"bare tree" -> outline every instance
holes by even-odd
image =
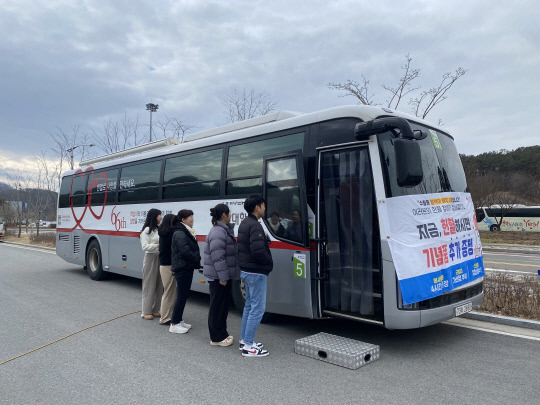
[[[413,108],[415,115],[425,118],[434,107],[447,98],[446,94],[448,91],[459,78],[466,74],[467,70],[459,66],[454,73],[444,73],[441,81],[438,86],[421,92],[420,96],[411,100],[410,103]]]
[[[27,194],[29,182],[29,178],[24,175],[20,167],[18,167],[13,174],[8,174],[8,185],[14,190],[13,197],[16,199],[10,203],[12,205],[17,218],[18,226],[18,238],[21,238],[23,216],[27,218]]]
[[[362,79],[362,83],[348,79],[345,83],[328,83],[327,86],[331,89],[342,91],[345,92],[338,96],[343,97],[352,96],[357,98],[361,104],[366,105],[374,105],[373,94],[369,95],[369,81],[361,74]]]
[[[90,142],[88,132],[82,130],[81,124],[73,125],[69,133],[58,126],[54,132],[49,133],[54,145],[51,149],[59,161],[60,170],[59,171],[59,177],[66,167],[72,170],[74,169],[74,160],[83,160],[87,152]]]
[[[222,103],[225,108],[224,112],[228,119],[232,123],[237,122],[267,114],[275,110],[277,103],[272,101],[269,94],[264,92],[260,93],[256,93],[252,88],[249,92],[244,89],[241,91],[234,89],[232,93],[227,93],[222,101]]]
[[[172,136],[180,139],[180,142],[183,142],[186,134],[197,128],[197,126],[189,124],[177,118],[170,118]]]
[[[420,76],[420,69],[411,69],[410,63],[411,64],[412,59],[408,54],[405,56],[406,60],[405,64],[400,67],[404,72],[400,78],[398,84],[395,88],[384,85],[381,86],[392,94],[388,102],[387,106],[390,108],[397,109],[403,97],[412,92],[419,89],[421,87],[410,87],[411,83]],[[393,106],[392,103],[396,103]]]
[[[41,220],[44,211],[48,208],[56,206],[56,197],[61,184],[58,181],[58,165],[49,162],[43,150],[36,158],[37,172],[36,176],[34,180],[34,186],[38,189],[30,196],[30,207],[31,209],[37,217],[37,236],[39,234]]]
[[[447,98],[447,93],[457,80],[465,74],[467,70],[459,66],[454,73],[444,73],[441,81],[437,87],[433,87],[428,90],[424,90],[416,97],[410,98],[409,103],[414,114],[419,117],[425,118],[432,110],[437,105]],[[382,87],[391,94],[387,101],[387,107],[397,109],[401,102],[407,95],[420,90],[421,86],[415,87],[411,84],[420,77],[421,69],[412,69],[411,65],[412,59],[408,53],[405,57],[405,62],[401,67],[403,72],[398,81],[395,87],[383,84]],[[362,75],[362,82],[347,79],[346,83],[335,83],[331,82],[327,83],[327,87],[332,90],[337,90],[341,92],[340,97],[351,96],[357,98],[361,104],[368,105],[376,105],[374,98],[374,94],[370,94],[369,89],[369,81]]]

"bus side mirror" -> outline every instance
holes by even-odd
[[[418,141],[399,138],[394,140],[394,147],[396,166],[397,182],[400,187],[414,187],[421,183],[423,179],[423,172],[420,146]]]

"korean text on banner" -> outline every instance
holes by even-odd
[[[469,193],[441,193],[437,194],[414,195],[394,197],[378,202],[379,208],[388,237],[388,241],[402,294],[403,303],[407,305],[438,296],[446,292],[453,290],[484,276],[483,256],[473,204]]]

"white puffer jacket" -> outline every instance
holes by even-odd
[[[146,253],[159,253],[159,238],[158,231],[156,228],[153,232],[149,233],[149,227],[146,227],[140,235],[140,239],[142,248]]]

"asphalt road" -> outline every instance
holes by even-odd
[[[540,267],[540,255],[515,253],[489,252],[484,252],[484,267],[489,271],[506,270],[513,274],[530,275],[536,275]]]
[[[241,357],[236,344],[228,348],[210,347],[206,323],[208,296],[194,293],[186,308],[185,318],[194,328],[186,335],[171,334],[156,321],[145,321],[140,318],[141,281],[116,275],[104,282],[91,281],[81,267],[68,264],[52,253],[0,244],[0,403],[95,404],[207,403],[234,404],[272,403],[453,404],[536,404],[540,395],[540,332],[501,326],[492,329],[489,324],[461,319],[417,330],[391,331],[379,327],[335,319],[315,321],[281,316],[271,323],[262,325],[257,336],[271,352],[269,357],[256,359]],[[322,331],[380,345],[381,359],[354,371],[294,354],[294,340]],[[229,318],[229,331],[237,338],[241,317],[234,311]],[[65,339],[57,340],[80,330],[84,330]],[[28,352],[55,341],[39,350]]]

